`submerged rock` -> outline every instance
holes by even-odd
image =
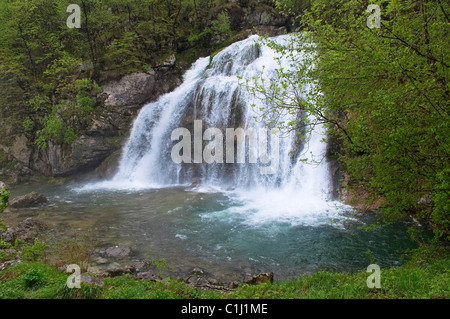
[[[115,277],[120,276],[125,274],[129,274],[135,272],[135,267],[133,266],[125,265],[125,266],[106,270],[106,275],[110,277]]]
[[[106,264],[109,262],[106,258],[102,258],[101,257],[97,258],[95,262],[99,265]]]
[[[272,283],[273,281],[273,272],[268,272],[270,273],[262,273],[251,276],[247,276],[244,280],[244,283],[251,285],[268,283]]]
[[[233,281],[229,283],[228,286],[229,289],[233,289],[237,288],[242,284],[238,281]]]
[[[113,246],[115,247],[111,247],[106,250],[106,254],[108,257],[119,258],[123,258],[128,257],[131,253],[131,248],[126,246]]]
[[[22,208],[35,207],[43,205],[48,204],[48,200],[47,199],[43,194],[35,193],[37,192],[33,192],[31,193],[17,197],[13,199],[9,202],[9,207],[14,208]]]
[[[142,272],[139,273],[135,276],[139,279],[146,281],[155,281],[155,282],[159,280],[159,278],[151,269],[150,271]]]
[[[103,286],[104,288],[104,282],[100,279],[95,277],[84,275],[82,274],[80,277],[81,282],[90,285],[94,285],[102,288]]]
[[[202,269],[198,267],[196,267],[192,269],[191,274],[192,275],[204,275],[205,273],[206,272]]]
[[[192,181],[190,186],[188,187],[191,188],[192,188],[200,186],[201,182],[201,178],[197,177],[193,177],[195,178],[192,178]]]

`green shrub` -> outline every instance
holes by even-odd
[[[54,114],[52,114],[44,119],[43,128],[37,132],[37,138],[35,143],[39,149],[45,150],[47,147],[49,141],[53,141],[57,143],[62,142],[64,135],[64,126],[61,120],[57,118]]]
[[[4,187],[0,189],[0,213],[2,213],[6,207],[10,196],[10,191],[5,187]]]
[[[33,288],[41,285],[46,282],[45,277],[45,276],[40,270],[36,269],[30,269],[23,277],[25,287],[29,288]]]
[[[32,119],[28,117],[24,120],[23,125],[24,132],[28,135],[30,135],[34,129],[35,125],[35,124],[33,120],[30,120]]]
[[[21,251],[20,255],[23,260],[30,261],[37,261],[41,259],[44,255],[47,246],[45,242],[43,242],[36,238],[33,245],[25,245],[21,247]]]
[[[78,136],[75,132],[72,127],[68,126],[65,131],[63,142],[65,145],[70,146],[78,137]]]

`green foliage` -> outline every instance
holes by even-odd
[[[29,288],[33,288],[42,284],[45,283],[45,274],[43,274],[40,270],[36,269],[32,269],[26,273],[23,277],[25,287]]]
[[[72,1],[34,0],[0,0],[0,22],[2,29],[0,37],[0,116],[5,120],[0,127],[0,136],[6,146],[12,144],[15,136],[24,135],[35,143],[37,149],[45,149],[50,141],[68,148],[79,135],[92,124],[93,114],[101,112],[102,101],[97,98],[102,89],[96,83],[136,71],[148,71],[158,67],[165,57],[176,54],[178,64],[184,69],[197,58],[217,49],[220,44],[232,38],[239,30],[232,31],[229,14],[231,8],[239,9],[239,5],[220,0],[172,0],[168,1],[109,0],[105,1],[83,0],[79,2],[81,13],[81,28],[68,29],[66,22],[69,15],[65,10]],[[264,6],[267,10],[267,5],[254,2],[253,7]]]
[[[60,144],[63,140],[65,127],[64,126],[60,119],[58,119],[55,115],[51,115],[44,120],[43,128],[37,132],[37,138],[35,142],[38,148],[45,150],[49,141],[53,141]]]
[[[71,126],[67,127],[65,131],[63,140],[63,144],[68,145],[72,145],[72,144],[78,137],[78,136],[75,132]]]
[[[213,33],[215,33],[216,37],[227,36],[231,34],[231,27],[229,17],[227,11],[222,11],[217,17],[217,19],[213,20],[211,23],[211,29]]]
[[[311,0],[284,0],[282,1],[275,1],[276,7],[279,11],[293,16],[298,17],[303,13],[305,9],[309,8],[311,5]]]
[[[68,288],[66,283],[64,281],[59,287],[56,291],[57,297],[59,299],[94,299],[99,298],[101,292],[101,288],[99,287],[82,283],[80,288]]]
[[[13,247],[10,243],[2,241],[0,241],[0,249],[12,249]]]
[[[51,108],[51,103],[50,99],[46,96],[38,95],[36,95],[28,101],[29,106],[33,112],[40,112],[38,111],[45,112],[43,113],[48,112]]]
[[[228,12],[224,10],[218,14],[217,18],[211,21],[210,25],[202,29],[200,32],[192,34],[188,39],[190,43],[202,42],[204,43],[208,41],[217,41],[221,42],[228,36],[232,34],[230,20],[228,14]]]
[[[368,288],[366,283],[369,273],[364,269],[354,273],[339,273],[323,271],[280,282],[268,283],[257,285],[243,285],[228,292],[222,292],[197,288],[169,278],[158,282],[151,282],[139,280],[130,275],[102,279],[105,284],[104,288],[81,283],[81,289],[71,289],[67,287],[66,282],[68,276],[55,268],[40,262],[24,262],[8,268],[0,272],[0,299],[15,299],[19,298],[38,299],[177,299],[328,299],[412,299],[449,298],[449,275],[450,263],[448,251],[448,247],[435,246],[422,246],[416,250],[409,252],[410,261],[399,267],[381,269],[381,289]]]
[[[0,213],[2,213],[6,207],[10,196],[10,192],[8,188],[6,187],[4,187],[0,189]]]
[[[16,240],[15,248],[17,249],[20,244],[20,256],[23,260],[28,261],[38,261],[42,259],[45,255],[46,250],[47,246],[45,242],[43,242],[36,238],[33,244],[32,245],[28,244],[21,243],[21,242]]]
[[[168,267],[168,264],[166,259],[161,260],[161,261],[155,258],[153,258],[152,261],[152,265],[156,266],[157,268],[162,270],[163,269]]]
[[[50,247],[49,251],[47,255],[50,259],[57,259],[62,264],[76,264],[80,266],[81,271],[86,271],[88,267],[91,262],[92,257],[95,251],[95,245],[96,243],[93,234],[92,229],[85,233],[81,234],[76,230],[74,230],[70,233],[73,233],[68,239],[60,241],[56,244]]]
[[[82,60],[67,53],[64,53],[61,57],[54,59],[50,65],[46,69],[43,74],[46,82],[43,87],[45,91],[55,96],[58,100],[69,99],[78,93],[77,90],[77,81],[81,76],[80,64],[82,64]]]
[[[0,189],[0,214],[3,213],[4,210],[7,206],[10,195],[10,192],[7,187],[4,187]],[[3,223],[1,219],[0,220],[0,229],[4,230],[6,229],[6,225]],[[1,244],[3,243],[0,239],[0,249],[3,245]],[[0,259],[1,261],[2,257],[0,254]]]
[[[433,1],[401,1],[384,0],[376,2],[382,7],[381,28],[369,29],[366,22],[369,16],[366,1],[333,1],[315,0],[302,17],[303,32],[292,35],[291,40],[287,45],[278,45],[268,40],[269,45],[292,60],[295,70],[291,72],[280,68],[278,72],[279,80],[272,83],[264,82],[264,75],[245,83],[251,92],[276,106],[275,113],[265,109],[261,110],[261,118],[269,123],[278,124],[280,129],[289,130],[298,129],[298,122],[284,123],[279,121],[279,115],[289,112],[307,112],[315,116],[316,120],[308,124],[310,129],[317,123],[325,123],[329,134],[341,143],[340,152],[333,155],[339,158],[350,178],[348,188],[357,192],[363,190],[372,196],[369,200],[382,199],[383,203],[381,209],[386,220],[409,219],[414,218],[431,225],[437,237],[450,239],[448,183],[450,179],[450,133],[448,99],[450,52],[448,25],[449,4]],[[278,5],[292,8],[292,1],[278,1]],[[305,90],[310,85],[312,90]]]
[[[43,242],[36,237],[32,244],[20,239],[16,239],[14,245],[10,243],[0,240],[0,257],[0,261],[9,260],[12,258],[15,259],[14,255],[15,256],[19,256],[24,261],[42,261],[45,256],[47,248],[47,243]],[[3,249],[11,250],[7,252],[1,251]]]
[[[23,127],[25,134],[29,135],[30,134],[33,132],[35,124],[33,120],[32,120],[28,117],[24,120],[23,125]]]

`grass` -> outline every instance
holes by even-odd
[[[128,275],[111,278],[104,278],[105,287],[99,287],[82,283],[80,289],[69,289],[66,285],[67,275],[55,268],[42,262],[26,262],[6,269],[0,272],[0,299],[421,299],[450,298],[449,279],[450,259],[448,255],[448,250],[427,248],[415,252],[411,260],[403,266],[381,269],[381,289],[367,288],[366,281],[369,274],[364,270],[354,273],[336,273],[324,271],[292,280],[264,284],[255,286],[245,285],[226,293],[210,290],[195,288],[184,283],[170,279],[166,279],[160,282],[149,282],[138,280],[132,275]]]

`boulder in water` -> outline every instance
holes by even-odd
[[[134,272],[135,271],[135,267],[133,266],[126,265],[124,266],[106,270],[106,272],[107,276],[112,277],[121,276],[125,274],[129,274]]]
[[[106,250],[106,255],[110,257],[117,258],[124,258],[129,256],[131,252],[131,248],[130,247],[122,246],[113,246],[115,247],[111,247]]]
[[[27,218],[16,226],[8,228],[8,229],[2,233],[0,230],[0,238],[4,241],[9,243],[14,244],[17,239],[23,240],[27,242],[31,242],[34,241],[38,234],[44,230],[47,229],[47,225],[43,222],[39,220],[31,218]]]
[[[33,192],[31,193],[17,197],[13,199],[9,202],[9,207],[14,208],[21,208],[34,207],[42,205],[48,204],[48,201],[46,197],[42,194],[36,193],[37,192]]]
[[[193,177],[195,178],[192,178],[192,181],[190,186],[188,187],[191,188],[196,187],[200,185],[201,183],[201,178],[197,177]]]
[[[246,279],[245,277],[244,283],[251,285],[268,283],[272,283],[273,281],[273,272],[268,272],[270,273],[262,273],[251,276],[248,276]]]
[[[146,272],[141,272],[136,275],[137,278],[144,281],[153,281],[155,282],[159,280],[159,277],[151,270]]]

